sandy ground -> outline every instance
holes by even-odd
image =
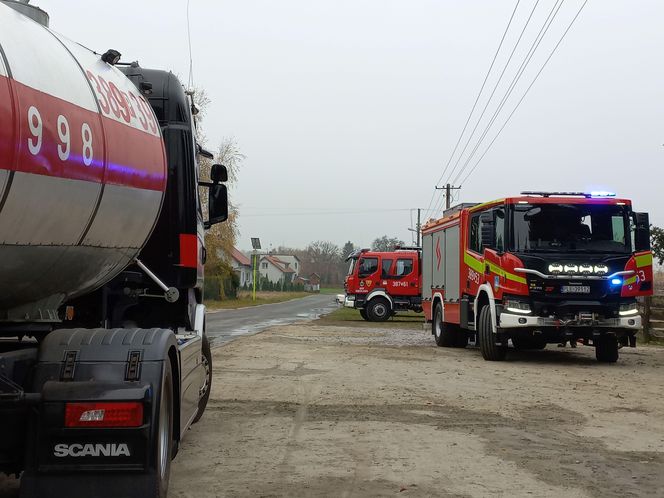
[[[188,434],[173,465],[170,497],[293,497],[436,496],[449,497],[595,497],[664,496],[664,437],[662,383],[664,371],[664,348],[623,349],[618,365],[596,364],[593,348],[561,349],[551,346],[545,351],[512,353],[508,362],[484,362],[478,350],[436,348],[431,335],[423,331],[320,326],[313,322],[276,328],[236,341],[214,351],[214,388],[205,416]]]
[[[273,328],[258,335],[242,338],[215,350],[213,392],[204,418],[189,431],[172,468],[170,497],[430,497],[664,497],[664,402],[663,393],[664,348],[623,349],[618,365],[596,364],[593,348],[561,349],[551,346],[545,351],[511,354],[507,362],[484,362],[478,350],[437,348],[429,334],[419,330],[387,329],[328,326],[310,322]],[[0,477],[0,497],[17,496],[15,480]]]

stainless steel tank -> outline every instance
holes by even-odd
[[[0,3],[0,320],[35,319],[35,313],[49,321],[48,314],[66,299],[94,290],[124,269],[145,244],[158,218],[166,186],[166,156],[159,126],[150,105],[131,82],[116,68],[102,61],[99,56]]]

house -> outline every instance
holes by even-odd
[[[252,274],[252,267],[251,260],[234,246],[231,255],[231,259],[230,263],[232,268],[239,278],[239,283],[242,288],[253,284]]]
[[[292,282],[297,271],[290,267],[290,263],[285,262],[273,255],[262,255],[260,258],[258,271],[259,271],[261,278],[265,278],[273,283],[279,283],[283,284]]]
[[[311,273],[310,278],[306,278],[301,276],[297,276],[293,281],[294,284],[303,286],[305,292],[320,292],[320,277],[315,273]]]
[[[278,254],[269,254],[282,262],[287,268],[292,268],[295,272],[295,276],[299,275],[301,270],[301,262],[299,258],[294,255]]]
[[[311,286],[311,291],[314,292],[320,292],[320,275],[315,272],[311,274],[309,278]]]

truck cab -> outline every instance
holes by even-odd
[[[524,192],[522,196],[465,206],[424,227],[425,287],[424,291],[425,313],[439,345],[465,345],[468,337],[478,342],[486,360],[504,359],[509,340],[516,349],[542,349],[549,343],[582,343],[595,346],[597,360],[604,362],[617,362],[619,346],[636,344],[636,333],[641,327],[636,298],[653,294],[652,254],[650,250],[648,214],[634,212],[629,199],[620,199],[606,193],[544,192]]]
[[[346,294],[344,306],[357,309],[365,320],[372,321],[385,321],[398,311],[412,310],[421,312],[421,269],[419,248],[408,248],[387,252],[371,251],[367,249],[358,250],[348,255],[349,268],[344,285]]]

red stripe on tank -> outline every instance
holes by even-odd
[[[130,126],[102,116],[98,112],[94,112],[4,77],[0,77],[0,97],[4,102],[3,85],[9,82],[18,103],[18,116],[14,114],[5,103],[0,104],[0,123],[11,123],[11,126],[0,126],[0,158],[11,154],[10,149],[17,150],[17,162],[15,166],[4,161],[0,162],[0,167],[28,173],[131,187],[149,190],[164,191],[166,186],[166,158],[161,138],[148,134]]]

